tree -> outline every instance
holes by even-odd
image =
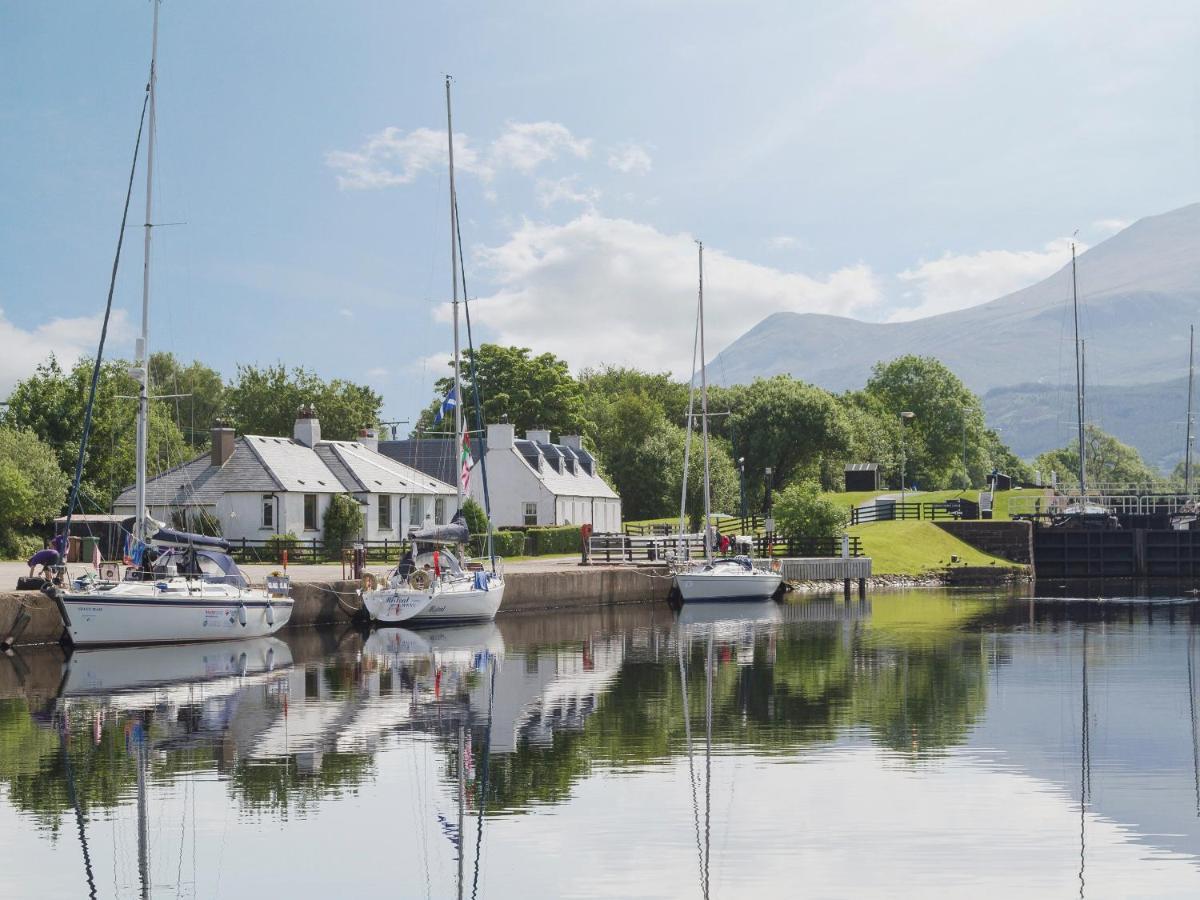
[[[70,481],[60,468],[53,450],[31,431],[0,425],[0,527],[24,526],[52,519],[60,513],[66,499]]]
[[[474,359],[482,400],[482,414],[485,423],[510,422],[519,434],[530,429],[547,429],[556,434],[582,434],[586,427],[582,386],[571,376],[566,362],[547,352],[531,358],[529,348],[482,344],[475,353],[464,351],[460,368],[463,391],[463,411],[468,421],[473,421],[475,412],[475,391],[470,362]],[[435,383],[436,399],[420,415],[413,429],[414,435],[432,430],[443,401],[453,386],[453,376],[446,376]]]
[[[151,393],[158,395],[184,395],[164,401],[172,411],[174,420],[190,446],[198,450],[206,449],[210,441],[210,428],[222,413],[225,400],[225,387],[219,372],[196,360],[185,366],[181,365],[172,353],[160,352],[151,354],[148,364]]]
[[[323,517],[323,542],[327,553],[332,556],[340,553],[345,543],[356,539],[361,535],[365,521],[361,504],[350,495],[338,494],[332,496]]]
[[[834,478],[822,463],[828,459],[843,459],[850,444],[851,431],[844,412],[832,395],[821,389],[784,375],[758,380],[730,398],[735,402],[727,427],[737,455],[744,457],[748,482],[757,489],[762,483],[765,467],[772,467],[774,484],[784,484],[795,478]]]
[[[1163,478],[1143,461],[1136,449],[1125,444],[1093,425],[1087,425],[1085,431],[1087,452],[1086,461],[1087,486],[1092,490],[1107,485],[1133,486],[1154,486]],[[1039,455],[1033,465],[1042,471],[1044,479],[1049,479],[1051,471],[1057,473],[1059,484],[1069,489],[1078,483],[1079,457],[1079,444],[1077,438],[1065,447]]]
[[[778,532],[787,539],[817,539],[838,537],[844,532],[849,520],[849,511],[846,506],[822,495],[820,484],[813,479],[801,482],[794,482],[779,493],[774,502],[774,511]]]
[[[91,435],[83,472],[81,509],[88,511],[107,510],[118,493],[134,482],[136,449],[136,396],[139,384],[128,374],[129,362],[112,359],[102,364],[94,409]],[[82,359],[67,373],[52,356],[13,390],[3,424],[31,431],[53,450],[61,471],[73,477],[93,368],[92,360]],[[193,457],[173,419],[173,410],[160,402],[150,402],[149,413],[147,471],[150,478]]]
[[[970,481],[980,484],[990,467],[985,452],[985,429],[981,402],[947,367],[935,358],[908,355],[874,366],[865,390],[880,415],[899,421],[900,412],[910,411],[916,414],[904,431],[905,473],[908,481],[929,488],[944,488],[962,484],[964,436],[967,453],[967,469]]]
[[[382,408],[382,398],[369,387],[337,379],[326,382],[302,366],[288,370],[280,363],[262,368],[251,365],[238,365],[236,378],[226,389],[225,408],[236,429],[242,433],[284,436],[292,435],[297,410],[304,405],[312,405],[318,414],[323,438],[334,440],[355,440],[361,428],[377,426]]]

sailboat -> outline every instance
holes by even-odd
[[[674,585],[682,602],[696,601],[769,599],[779,590],[782,580],[781,573],[756,567],[748,556],[738,556],[714,558],[711,536],[711,492],[708,429],[708,397],[704,348],[703,244],[698,242],[699,281],[697,323],[701,388],[701,422],[704,463],[704,516],[703,541],[705,556],[703,563],[694,563],[688,558],[677,559],[674,568]],[[680,517],[682,535],[686,509],[687,462],[686,454]],[[689,407],[688,426],[688,440],[690,445],[692,415]]]
[[[464,564],[458,549],[469,541],[469,531],[463,512],[466,488],[470,474],[469,454],[470,440],[463,418],[459,324],[458,264],[460,247],[454,173],[454,153],[449,75],[445,83],[447,120],[450,209],[452,297],[454,345],[453,369],[454,373],[453,408],[456,439],[462,444],[463,466],[456,483],[458,510],[449,525],[435,525],[410,532],[411,549],[388,577],[386,585],[362,591],[363,606],[373,622],[381,624],[409,623],[418,625],[487,620],[494,618],[503,600],[504,581],[493,552],[490,525],[487,539],[490,570],[481,565]],[[485,510],[488,506],[486,476],[484,480]]]
[[[149,128],[146,163],[146,206],[141,333],[136,342],[135,365],[130,371],[138,383],[136,470],[136,507],[131,538],[131,554],[136,564],[127,568],[123,581],[105,581],[88,574],[75,579],[66,590],[51,585],[44,590],[57,604],[70,641],[77,645],[204,641],[264,637],[277,631],[289,622],[293,606],[286,579],[272,579],[267,590],[254,589],[229,555],[229,544],[218,538],[165,529],[148,515],[146,507],[146,466],[148,439],[149,387],[148,369],[152,191],[156,120],[155,115],[159,2],[154,0],[152,56],[148,92]],[[71,508],[78,493],[82,465],[78,465],[72,490]],[[85,451],[87,423],[80,451],[80,464]]]

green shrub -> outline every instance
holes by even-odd
[[[580,526],[569,525],[554,527],[534,527],[526,530],[526,551],[529,556],[579,552],[580,548]]]
[[[485,512],[481,505],[471,498],[467,498],[464,502],[462,509],[471,535],[482,535],[486,534],[488,522]]]
[[[348,494],[340,494],[332,496],[323,518],[323,541],[326,553],[332,556],[338,556],[346,543],[355,540],[361,535],[364,524],[364,517],[361,504]]]
[[[525,534],[519,531],[495,531],[493,535],[493,548],[496,555],[503,557],[525,556]],[[487,556],[486,535],[472,536],[471,547],[473,555],[481,557]]]
[[[267,553],[270,558],[274,560],[279,560],[284,549],[288,550],[290,556],[294,552],[299,540],[294,533],[288,532],[289,533],[275,534],[268,538],[267,543]]]
[[[10,528],[0,528],[0,558],[24,561],[43,548],[44,543],[42,538]]]
[[[849,508],[822,496],[820,484],[814,480],[791,484],[777,495],[774,502],[774,511],[777,533],[787,539],[807,539],[836,538],[844,532],[849,520]]]

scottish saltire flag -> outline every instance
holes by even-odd
[[[461,469],[460,478],[464,493],[469,491],[471,469],[474,464],[470,449],[470,440],[468,432],[464,424],[462,439],[461,458]]]
[[[434,424],[439,424],[447,413],[452,413],[457,405],[456,390],[453,386],[444,399],[435,418]]]

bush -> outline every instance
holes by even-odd
[[[809,539],[836,538],[844,532],[849,520],[849,509],[833,500],[822,496],[819,482],[810,480],[790,485],[778,494],[774,502],[774,513],[777,533],[787,539]]]
[[[0,528],[0,558],[24,561],[43,548],[44,542],[42,538],[10,528]]]
[[[493,548],[496,555],[503,557],[525,556],[525,533],[518,531],[495,531],[493,535]],[[471,538],[471,548],[473,555],[483,557],[487,555],[487,542],[486,535],[478,535]]]
[[[530,555],[541,555],[578,552],[580,548],[580,526],[569,525],[556,527],[539,527],[529,528],[526,532],[526,552]]]
[[[471,535],[486,535],[488,523],[484,509],[474,500],[468,497],[464,502],[462,509]]]
[[[269,537],[267,541],[267,555],[273,560],[277,560],[281,559],[281,554],[284,549],[288,550],[290,556],[300,541],[294,533],[288,532],[289,533],[275,534]]]
[[[361,535],[364,524],[364,517],[361,505],[351,496],[345,494],[333,495],[323,517],[323,541],[326,553],[332,556],[339,556],[345,543],[355,540]]]

